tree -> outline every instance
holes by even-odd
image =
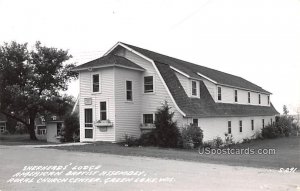
[[[289,112],[286,105],[283,105],[283,113],[284,115],[288,115]]]
[[[72,113],[65,117],[64,124],[63,135],[66,142],[72,141],[76,141],[74,139],[74,135],[78,136],[79,134],[79,129],[80,127],[79,122],[79,118],[78,113]]]
[[[155,124],[156,128],[154,131],[154,133],[156,137],[157,145],[163,147],[177,147],[178,143],[180,139],[180,134],[179,130],[177,126],[177,123],[172,120],[174,113],[169,110],[171,109],[168,105],[166,101],[162,106],[162,107],[157,110]]]
[[[69,82],[73,79],[77,78],[77,74],[71,71],[75,64],[65,64],[72,56],[65,50],[50,47],[42,46],[40,42],[36,42],[35,46],[31,51],[27,47],[27,43],[21,44],[13,41],[0,46],[0,112],[8,117],[24,124],[27,128],[30,135],[30,139],[37,140],[34,130],[34,123],[35,119],[39,114],[43,114],[48,112],[57,113],[63,113],[65,104],[70,102],[70,97],[60,95],[60,91],[67,90]]]

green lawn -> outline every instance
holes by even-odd
[[[257,140],[250,142],[232,146],[231,148],[238,149],[244,149],[248,148],[257,150],[260,149],[275,149],[276,153],[273,155],[246,155],[248,154],[240,155],[214,154],[206,155],[200,155],[197,150],[169,149],[153,147],[126,147],[122,145],[101,142],[97,142],[92,144],[76,146],[49,147],[52,148],[72,151],[113,154],[128,156],[137,156],[161,158],[168,159],[200,162],[209,163],[224,164],[238,166],[259,167],[276,169],[283,168],[290,168],[294,167],[300,169],[300,137],[284,137],[282,138],[261,140]]]
[[[37,135],[38,141],[31,141],[29,135],[30,134],[26,134],[8,135],[1,135],[0,133],[0,145],[34,145],[49,144],[46,142],[46,138],[45,136],[41,136]]]

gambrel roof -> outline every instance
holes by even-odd
[[[148,50],[131,45],[119,42],[102,57],[77,67],[73,70],[77,71],[90,68],[88,67],[97,68],[107,65],[120,65],[141,70],[145,70],[143,68],[123,57],[114,55],[113,51],[116,47],[121,46],[140,55],[154,64],[160,74],[169,94],[174,102],[176,109],[186,117],[192,117],[196,118],[207,117],[225,117],[229,116],[233,117],[259,116],[271,116],[279,114],[273,106],[274,105],[266,106],[238,104],[216,103],[208,91],[205,85],[201,79],[204,78],[210,80],[216,84],[257,92],[265,94],[269,94],[271,93],[258,86],[240,77],[229,74],[216,70],[205,67],[181,60],[164,55]],[[189,98],[176,75],[174,70],[178,70],[184,73],[191,78],[198,79],[200,82],[200,98]]]
[[[148,50],[131,45],[124,43],[122,43],[156,62],[167,64],[187,74],[191,77],[195,78],[199,78],[199,74],[213,80],[214,81],[218,84],[222,85],[226,85],[236,87],[238,88],[250,90],[262,93],[270,94],[270,93],[259,86],[240,77],[226,73],[199,65],[188,62],[175,58],[161,54]]]
[[[230,116],[234,117],[261,116],[271,116],[279,114],[273,106],[274,105],[266,106],[248,105],[240,104],[218,103],[214,101],[203,81],[200,82],[200,99],[196,98],[189,98],[186,93],[175,73],[170,67],[169,65],[158,62],[155,62],[156,65],[175,101],[179,108],[185,113],[186,117],[192,117],[196,118],[207,117],[226,117]]]

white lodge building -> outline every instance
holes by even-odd
[[[80,141],[107,141],[116,142],[124,140],[125,135],[139,137],[143,129],[152,129],[156,111],[166,100],[175,113],[173,120],[177,121],[178,128],[192,123],[197,124],[204,131],[204,140],[210,140],[218,136],[224,139],[226,133],[232,134],[234,141],[239,141],[245,138],[250,138],[255,132],[260,130],[266,125],[275,121],[275,117],[278,113],[270,102],[270,92],[242,78],[212,69],[153,52],[127,44],[119,42],[102,57],[76,67],[74,71],[79,72],[80,88],[79,99],[80,121]]]

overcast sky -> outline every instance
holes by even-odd
[[[31,47],[37,39],[45,45],[69,50],[73,57],[72,61],[78,64],[100,57],[110,48],[119,41],[138,46],[232,74],[240,76],[256,84],[273,93],[271,100],[278,111],[282,113],[282,104],[288,105],[291,112],[296,113],[296,107],[300,107],[300,0],[187,0],[183,1],[145,0],[100,0],[96,1],[31,0],[0,0],[0,43],[16,40],[18,42],[28,42]],[[78,82],[72,82],[67,93],[77,96],[78,92]]]

